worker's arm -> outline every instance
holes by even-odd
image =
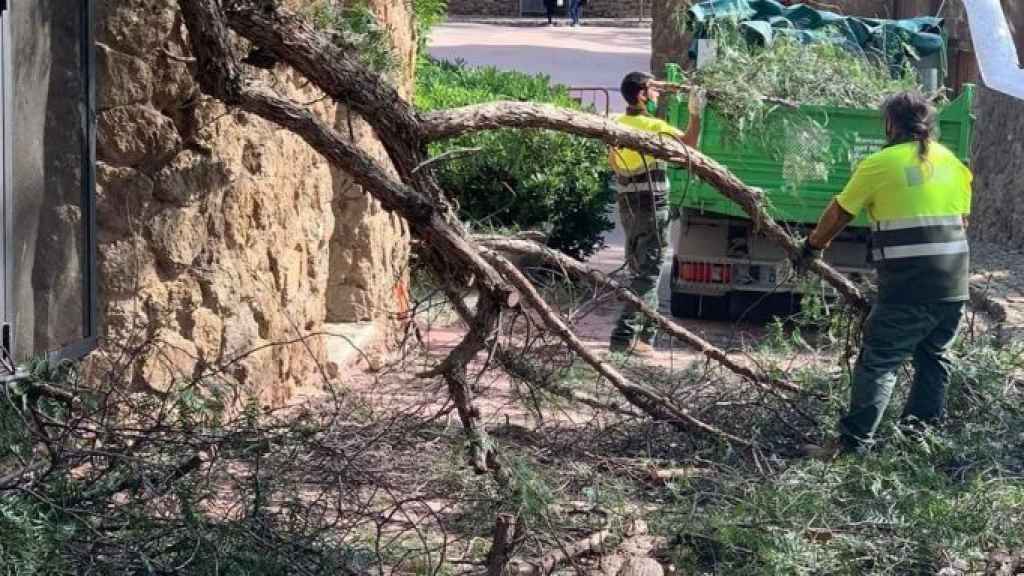
[[[706,95],[703,90],[693,89],[689,95],[688,106],[689,118],[687,127],[683,135],[678,139],[684,144],[693,148],[697,147],[699,142],[701,125],[701,117],[706,105]]]
[[[820,218],[815,228],[808,237],[807,242],[810,248],[817,250],[823,250],[827,248],[838,234],[854,219],[854,215],[847,212],[834,200],[832,200]]]
[[[689,117],[689,121],[685,132],[678,138],[680,142],[692,148],[696,148],[698,145],[700,134],[700,124],[701,120],[700,115],[695,115],[691,114]]]

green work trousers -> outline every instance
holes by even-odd
[[[646,192],[619,194],[618,199],[620,220],[625,234],[625,259],[632,277],[629,288],[654,308],[658,308],[657,286],[662,262],[667,250],[668,208],[657,208],[652,196]],[[655,334],[655,325],[639,312],[635,305],[627,303],[619,318],[611,336],[611,347],[621,349],[631,346],[636,337],[649,344],[653,341]]]
[[[849,412],[840,424],[843,443],[850,448],[858,448],[874,434],[889,403],[896,379],[896,372],[907,358],[911,358],[915,372],[908,399],[903,411],[903,419],[912,417],[925,422],[937,422],[944,416],[946,390],[950,376],[951,361],[949,351],[955,339],[965,306],[965,302],[942,302],[929,304],[912,305],[879,303],[874,306],[867,320],[862,346],[851,384],[851,395]]]

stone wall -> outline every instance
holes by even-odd
[[[333,177],[333,200],[331,204],[335,223],[330,245],[329,278],[327,296],[327,322],[347,322],[395,318],[407,311],[409,239],[407,227],[401,219],[382,210],[378,202],[368,195],[343,172],[335,170]],[[396,53],[398,69],[391,73],[404,97],[411,98],[414,85],[414,68],[416,60],[416,41],[413,19],[406,2],[402,0],[382,1],[370,2],[381,22],[388,23]],[[346,106],[340,105],[337,111],[336,129],[350,135],[368,152],[387,167],[391,166],[384,149],[367,124],[354,114],[350,117]]]
[[[463,16],[484,16],[507,17],[516,17],[520,15],[520,8],[518,0],[448,0],[448,12],[450,15]]]
[[[403,226],[363,194],[339,185],[347,176],[337,173],[297,136],[250,115],[229,110],[199,93],[189,71],[187,36],[174,0],[99,0],[97,30],[98,85],[97,206],[99,229],[99,307],[102,347],[92,366],[118,368],[136,386],[160,390],[174,382],[212,374],[271,405],[284,403],[296,387],[316,383],[325,348],[322,336],[329,291],[350,289],[350,302],[361,301],[359,311],[335,316],[370,318],[383,314],[384,298],[404,276],[408,237]],[[411,86],[411,56],[415,48],[408,14],[399,1],[370,3],[394,30],[401,63],[395,74],[401,84]],[[288,96],[301,101],[319,100],[313,110],[330,123],[339,116],[338,108],[280,65],[273,73],[263,72],[263,79]],[[353,197],[359,200],[336,226],[337,206]],[[331,264],[348,251],[352,267],[337,271]],[[363,131],[354,136],[367,148],[374,148],[374,135]]]

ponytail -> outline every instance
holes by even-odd
[[[929,149],[929,142],[934,137],[935,129],[935,110],[925,96],[918,91],[906,91],[891,95],[884,101],[881,107],[882,114],[888,126],[887,135],[890,145],[914,141],[918,142],[918,155],[922,162],[926,160]]]

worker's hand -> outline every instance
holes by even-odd
[[[821,258],[823,250],[812,247],[810,243],[809,239],[805,238],[802,243],[801,252],[793,261],[794,270],[799,274],[803,274],[808,271],[812,262]]]
[[[688,98],[688,111],[691,116],[699,116],[703,113],[707,100],[706,91],[702,88],[695,87],[690,92]]]

